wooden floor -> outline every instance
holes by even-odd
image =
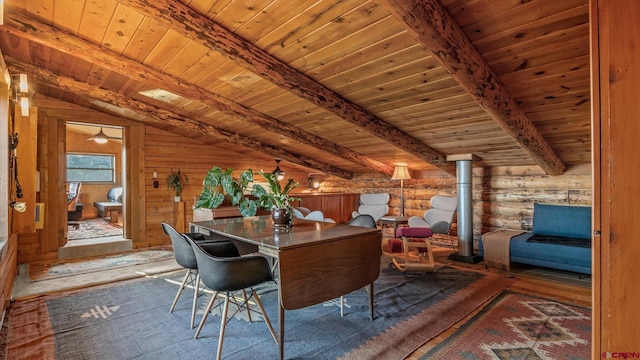
[[[579,276],[578,274],[533,267],[518,266],[514,265],[509,273],[493,269],[486,269],[483,261],[477,264],[469,264],[450,261],[446,257],[454,251],[450,249],[436,247],[434,252],[436,262],[442,264],[448,264],[475,269],[475,270],[496,272],[513,275],[517,280],[507,289],[516,292],[539,296],[585,307],[591,307],[591,278],[587,276]],[[491,299],[465,318],[437,337],[428,342],[413,353],[406,359],[415,360],[455,333],[458,329],[486,306]]]

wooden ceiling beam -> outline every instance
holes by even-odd
[[[135,73],[140,77],[136,80],[147,82],[163,89],[191,99],[200,101],[226,114],[250,121],[266,130],[286,136],[300,142],[375,171],[388,175],[393,175],[394,167],[383,163],[341,145],[335,143],[280,120],[274,118],[224,97],[210,92],[202,88],[171,75],[129,59],[105,48],[101,47],[37,20],[18,13],[6,13],[5,18],[5,25],[1,28],[12,34],[74,56],[130,77]]]
[[[384,4],[394,17],[400,21],[413,36],[425,46],[452,76],[471,96],[500,126],[523,150],[527,152],[540,167],[549,175],[560,175],[565,171],[566,166],[539,132],[503,85],[500,80],[447,11],[438,0],[384,0]]]
[[[354,124],[397,147],[451,174],[455,174],[455,163],[447,162],[445,155],[431,148],[419,140],[380,119],[362,107],[351,102],[335,92],[247,41],[210,19],[198,13],[179,1],[161,0],[118,0],[118,1],[167,26],[194,41],[225,56],[244,68],[289,91],[327,110],[341,118]]]
[[[123,108],[128,109],[152,119],[139,121],[151,126],[158,122],[171,125],[181,129],[219,139],[235,145],[247,147],[276,157],[281,157],[293,163],[345,179],[353,179],[353,173],[309,158],[301,154],[293,153],[286,150],[237,133],[231,132],[172,112],[144,102],[131,98],[119,93],[57,74],[34,65],[21,62],[8,56],[4,56],[11,73],[24,73],[42,83],[59,88],[66,91],[96,99]]]

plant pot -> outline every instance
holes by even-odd
[[[181,196],[174,196],[174,201],[176,202],[180,202],[181,200]]]
[[[288,227],[292,226],[293,212],[291,208],[273,208],[271,211],[271,217],[273,222],[273,226],[277,228],[284,227]]]

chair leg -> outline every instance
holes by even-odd
[[[197,339],[199,335],[211,309],[219,293],[218,291],[215,291],[212,296],[208,304],[207,305],[200,323],[198,327],[194,336],[194,339]]]
[[[253,322],[251,317],[251,313],[250,304],[248,300],[246,291],[244,289],[242,290],[243,300],[244,306],[247,312],[248,320],[251,324]]]
[[[170,309],[169,312],[172,313],[182,292],[186,285],[187,281],[190,277],[191,271],[190,269],[187,269],[187,271],[178,291],[174,299]]]
[[[261,301],[258,295],[255,291],[252,290],[252,295],[255,299],[257,305],[260,311],[261,312],[265,322],[273,338],[277,345],[279,343],[277,337],[270,321],[265,311]]]
[[[221,359],[221,355],[225,330],[226,326],[228,309],[230,293],[228,292],[227,291],[227,296],[225,300],[224,306],[222,311],[220,329],[219,339],[217,352],[216,359],[219,360]]]
[[[341,317],[344,317],[344,295],[340,296],[340,307]]]
[[[194,288],[194,292],[191,317],[190,328],[191,329],[195,328],[194,327],[196,310],[197,304],[197,300],[199,296],[199,290],[200,276],[197,272],[196,276]]]

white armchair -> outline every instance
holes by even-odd
[[[433,233],[448,234],[452,223],[454,215],[457,209],[457,196],[449,196],[437,195],[431,198],[431,208],[425,212],[424,217],[414,216],[410,217],[408,221],[409,227],[427,227],[432,229]]]
[[[390,197],[388,193],[378,193],[374,194],[360,194],[360,205],[357,211],[352,211],[352,219],[361,214],[366,214],[370,215],[377,221],[381,217],[387,214],[389,210],[388,202]]]
[[[312,211],[307,208],[303,207],[298,207],[293,209],[294,211],[294,216],[297,218],[322,222],[326,222],[335,223],[334,219],[329,218],[325,218],[323,212],[319,210]]]

